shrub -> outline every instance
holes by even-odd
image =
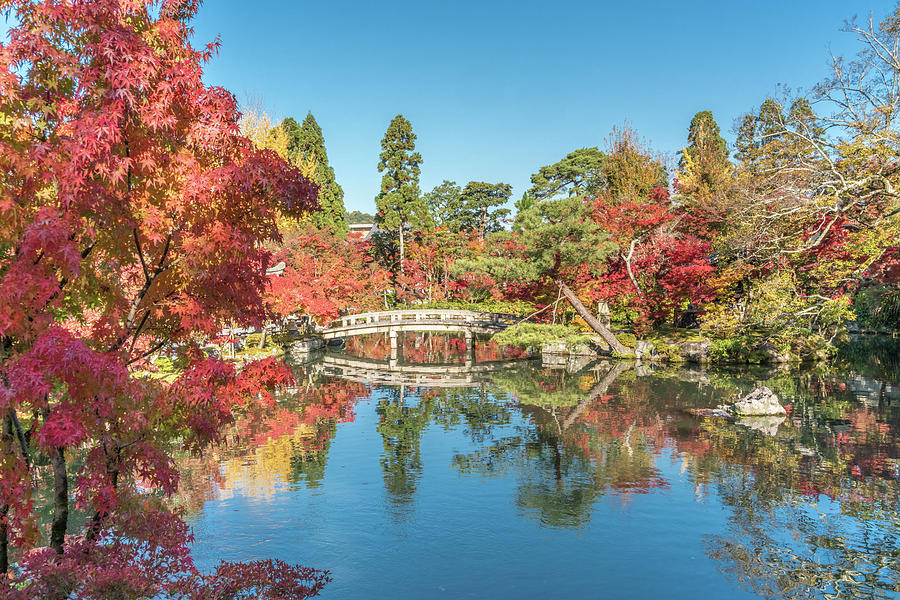
[[[572,326],[526,323],[521,323],[494,335],[491,340],[496,343],[525,349],[532,348],[541,348],[543,344],[562,341],[570,350],[578,346],[592,343],[591,336]]]

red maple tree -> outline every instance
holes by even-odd
[[[609,258],[604,275],[596,277],[583,272],[579,285],[595,299],[619,305],[636,313],[635,326],[639,331],[645,331],[655,324],[675,320],[691,304],[711,300],[714,294],[704,281],[716,270],[710,263],[711,245],[704,233],[697,231],[694,221],[689,228],[682,225],[684,215],[671,203],[668,191],[657,186],[646,198],[615,200],[601,195],[594,200],[593,219],[609,233],[620,250]]]
[[[284,317],[293,314],[311,315],[322,324],[328,323],[344,312],[362,312],[368,310],[376,310],[383,304],[382,296],[388,280],[388,273],[376,264],[369,252],[368,243],[351,239],[346,240],[327,233],[310,228],[292,239],[286,246],[275,253],[272,260],[285,262],[285,268],[281,275],[270,277],[266,294],[266,302],[275,316]]]
[[[190,43],[197,0],[2,0],[0,10],[12,12],[14,25],[0,51],[0,442],[0,570],[7,572],[10,558],[18,556],[18,574],[5,578],[0,593],[3,597],[74,597],[83,598],[176,596],[206,598],[213,589],[250,590],[264,598],[299,598],[315,594],[329,577],[325,573],[280,565],[226,565],[210,576],[199,575],[191,562],[185,525],[141,486],[167,494],[174,492],[179,476],[170,454],[174,439],[195,452],[218,440],[223,426],[243,404],[267,400],[266,390],[290,381],[290,371],[274,361],[259,362],[237,374],[232,366],[202,356],[196,340],[232,322],[260,323],[264,316],[265,268],[272,260],[263,242],[278,238],[277,215],[297,215],[316,207],[316,187],[272,152],[259,151],[238,134],[238,107],[231,93],[202,83],[202,66],[217,51],[217,41],[198,51]],[[54,503],[47,549],[40,549],[41,522],[32,483],[42,464],[51,465]],[[162,350],[180,353],[188,367],[171,386],[143,374],[149,357]],[[70,497],[93,517],[79,535],[66,536]]]

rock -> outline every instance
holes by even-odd
[[[567,347],[566,343],[562,341],[556,341],[552,342],[547,342],[542,345],[541,354],[554,355],[577,356],[586,356],[595,357],[599,354],[587,344],[579,344],[572,348]]]
[[[781,424],[786,420],[786,416],[780,416],[771,415],[767,416],[742,416],[736,419],[735,424],[759,431],[765,435],[771,436],[775,436]]]
[[[656,350],[655,346],[652,342],[644,341],[637,341],[634,352],[636,359],[649,359],[656,356],[658,354]]]
[[[291,342],[288,347],[287,350],[291,357],[295,360],[303,362],[312,352],[325,348],[325,342],[320,338],[310,337]]]
[[[780,364],[782,364],[790,362],[791,358],[789,354],[784,354],[781,352],[774,346],[770,344],[764,344],[756,349],[765,356],[765,362]]]
[[[541,360],[543,368],[564,369],[572,374],[580,371],[596,360],[595,356],[548,353],[541,353]]]
[[[786,415],[786,412],[775,393],[767,387],[762,386],[755,389],[750,393],[732,406],[732,411],[735,415],[742,416],[761,416]]]
[[[684,342],[678,345],[678,347],[685,360],[691,362],[700,363],[708,361],[708,356],[711,343],[705,339],[701,341],[694,341]]]
[[[646,377],[652,375],[654,371],[652,365],[638,363],[635,366],[635,375],[638,377]]]

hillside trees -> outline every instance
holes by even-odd
[[[229,365],[202,356],[195,340],[235,321],[259,324],[265,316],[262,298],[270,255],[263,243],[278,239],[277,215],[300,215],[315,208],[316,187],[271,151],[257,149],[239,133],[237,104],[230,92],[203,84],[202,67],[216,50],[216,43],[198,51],[189,44],[197,2],[128,2],[113,0],[61,4],[34,0],[8,0],[16,25],[0,50],[0,374],[0,444],[0,566],[5,573],[13,552],[24,553],[38,544],[41,508],[33,493],[36,464],[48,464],[55,482],[48,548],[27,553],[18,564],[23,571],[0,584],[5,597],[200,597],[218,585],[274,598],[277,589],[292,589],[298,598],[315,594],[327,580],[327,574],[280,565],[227,565],[211,576],[200,576],[189,559],[187,526],[164,508],[159,498],[175,491],[179,477],[169,453],[174,439],[193,452],[217,441],[235,409],[268,399],[266,390],[289,381],[290,372],[270,360],[256,363],[239,374]],[[179,352],[187,368],[171,386],[141,375],[152,355],[165,347]],[[92,517],[79,535],[66,536],[70,498]]]
[[[375,198],[378,213],[377,217],[379,225],[391,232],[396,231],[399,242],[398,264],[391,269],[395,272],[403,273],[405,254],[405,229],[409,226],[416,228],[426,221],[427,213],[419,187],[420,166],[423,158],[415,149],[416,136],[413,132],[411,123],[402,115],[397,115],[391,121],[381,143],[382,151],[379,158],[378,171],[384,173],[379,194]]]
[[[346,214],[346,219],[349,224],[370,224],[374,223],[375,219],[373,215],[359,211],[354,210]]]

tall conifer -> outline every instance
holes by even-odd
[[[284,119],[282,126],[289,138],[288,153],[290,160],[298,166],[305,164],[311,172],[315,172],[315,181],[319,188],[319,202],[320,210],[311,214],[310,219],[316,227],[336,233],[342,236],[347,235],[349,228],[347,223],[343,198],[343,189],[336,181],[334,170],[329,163],[322,130],[310,111],[301,125],[290,117]]]
[[[405,227],[422,227],[427,218],[425,203],[419,188],[420,165],[422,161],[421,155],[415,151],[416,136],[413,132],[411,123],[401,114],[397,114],[392,120],[381,142],[382,151],[379,158],[378,171],[384,173],[380,191],[375,199],[378,212],[377,221],[381,227],[389,231],[396,231],[399,242],[399,269],[402,274],[405,249]]]

